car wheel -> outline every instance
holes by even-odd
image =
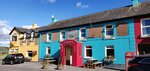
[[[13,65],[15,63],[12,61],[10,61],[10,64]]]
[[[20,62],[23,63],[24,63],[24,61]]]

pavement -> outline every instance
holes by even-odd
[[[63,70],[57,70],[56,68],[57,66],[53,64],[50,64],[48,69],[41,69],[42,66],[41,63],[31,62],[26,62],[22,64],[7,65],[1,65],[0,63],[0,71],[120,71],[118,70],[106,69],[102,67],[96,67],[95,69],[83,68],[78,67],[70,66],[65,65]]]

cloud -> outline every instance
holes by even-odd
[[[32,25],[25,25],[21,27],[25,28],[30,29],[32,28]]]
[[[21,27],[24,28],[31,29],[32,27],[32,25],[25,25]],[[39,26],[36,24],[35,23],[36,27],[41,27]]]
[[[77,7],[82,9],[90,7],[88,6],[90,5],[85,5],[80,2],[77,2],[76,4],[76,8]]]
[[[9,22],[6,20],[0,20],[0,46],[9,46],[9,34],[12,29],[13,28],[9,26]]]

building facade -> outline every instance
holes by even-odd
[[[137,37],[139,32],[138,31],[140,23],[139,17],[141,20],[141,16],[148,15],[150,14],[150,9],[149,11],[150,3],[150,2],[147,2],[139,3],[138,0],[133,0],[133,6],[128,6],[111,10],[96,13],[71,19],[54,22],[53,23],[49,25],[41,31],[40,32],[40,36],[39,59],[42,60],[46,54],[50,54],[50,56],[55,57],[61,57],[64,64],[71,64],[74,66],[78,66],[82,65],[81,60],[82,62],[84,58],[91,58],[96,59],[100,61],[103,61],[105,57],[110,56],[114,57],[114,64],[125,64],[125,52],[138,52],[137,48],[138,48],[139,41],[143,40],[144,38],[141,38]],[[144,32],[147,36],[149,33],[148,27],[148,30],[146,25],[146,33],[144,30]],[[146,38],[144,41],[147,43],[149,42],[149,39]],[[147,44],[146,45],[143,46],[147,46]],[[145,24],[148,25],[150,24]],[[136,43],[135,41],[136,38]]]
[[[135,25],[135,29],[133,30],[135,30],[135,34],[136,46],[136,51],[137,55],[139,55],[150,54],[150,16],[149,15],[146,15],[142,16],[136,17],[134,23],[135,21],[134,27]]]
[[[11,39],[10,43],[10,47],[9,52],[11,54],[18,53],[22,53],[25,57],[26,58],[31,58],[31,61],[38,61],[38,54],[39,50],[38,52],[39,44],[39,33],[38,35],[39,28],[36,28],[36,26],[34,23],[32,26],[32,29],[27,29],[18,27],[14,27],[10,34],[10,39]]]

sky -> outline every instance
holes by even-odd
[[[116,8],[118,8],[130,5],[132,4],[132,0],[0,0],[0,46],[9,46],[9,34],[13,27],[21,27],[30,28],[32,24],[38,24],[38,26],[45,26],[50,24],[51,22],[51,16],[54,15],[54,17],[58,20],[63,20],[67,19],[81,16],[94,13],[97,12],[105,11],[106,10],[110,10]]]

